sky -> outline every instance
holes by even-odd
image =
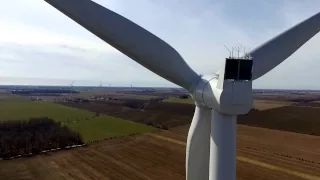
[[[134,86],[177,87],[177,86],[146,69],[101,40],[42,0],[1,0],[0,13],[0,84],[45,85],[67,85],[75,81],[74,85],[99,85],[101,81],[103,85],[120,86]],[[229,48],[241,45],[252,49],[287,29],[320,11],[320,0],[279,0],[270,2],[270,0],[134,0],[93,0],[101,5],[131,20],[159,37],[168,43],[179,52],[184,59],[197,73],[210,74],[217,72],[222,63],[229,53],[224,46]],[[253,88],[292,89],[320,89],[320,32],[285,61],[264,76],[253,82]]]

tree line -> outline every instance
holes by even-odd
[[[71,131],[67,126],[62,126],[60,122],[55,121],[46,117],[41,118],[32,118],[28,120],[20,120],[0,121],[0,158],[7,159],[15,156],[22,155],[37,154],[43,151],[48,150],[60,148],[63,149],[68,146],[84,144],[80,135],[81,134]]]
[[[41,93],[42,94],[49,93],[53,94],[52,93],[56,94],[67,93],[79,93],[78,91],[66,89],[27,89],[29,90],[24,89],[22,90],[11,90],[11,93],[14,94],[23,94],[25,95],[39,93],[37,94]]]

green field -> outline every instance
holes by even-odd
[[[89,111],[81,110],[61,105],[48,102],[38,101],[27,101],[25,102],[0,102],[0,120],[26,120],[31,118],[42,117],[47,117],[57,121],[61,121],[61,122],[70,120],[71,121],[79,120],[85,118],[85,117],[90,118],[96,115],[94,113]]]
[[[96,113],[53,103],[41,101],[27,101],[24,99],[15,99],[12,101],[0,102],[0,121],[7,120],[27,120],[33,118],[47,117],[56,121],[59,121],[74,131],[79,132],[85,142],[104,139],[109,137],[118,136],[135,133],[139,133],[148,132],[155,130],[155,128],[125,120],[108,116],[103,116],[95,117]]]
[[[164,102],[180,103],[194,104],[194,100],[191,98],[186,99],[172,98],[168,98],[170,99],[165,99]]]
[[[9,102],[31,102],[31,100],[29,98],[20,96],[12,95],[4,94],[6,95],[1,94],[0,97],[0,103]]]
[[[120,136],[128,134],[137,133],[141,133],[155,131],[156,129],[146,125],[132,122],[133,121],[129,121],[113,117],[107,116],[101,116],[99,117],[98,117],[76,123],[68,123],[67,126],[72,130],[78,132],[82,135],[83,140],[86,142],[94,140],[101,140],[109,137]]]

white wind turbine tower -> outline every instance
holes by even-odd
[[[176,50],[159,38],[136,24],[112,11],[105,8],[90,0],[44,0],[91,32],[138,63],[164,78],[188,90],[195,101],[196,107],[194,116],[189,131],[186,150],[186,178],[189,180],[232,180],[236,179],[236,115],[248,113],[252,105],[252,81],[264,75],[285,60],[311,38],[320,31],[320,12],[248,53],[253,58],[226,59],[218,74],[201,76],[194,72],[186,63]]]

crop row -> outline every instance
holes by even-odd
[[[254,151],[261,152],[269,154],[271,154],[284,157],[292,159],[294,159],[307,162],[315,164],[319,164],[320,166],[320,162],[312,161],[314,160],[308,160],[300,157],[296,157],[286,154],[281,153],[273,152],[268,151],[255,148],[246,146],[242,146],[241,147],[242,148],[249,149]],[[240,147],[238,144],[237,147]]]

